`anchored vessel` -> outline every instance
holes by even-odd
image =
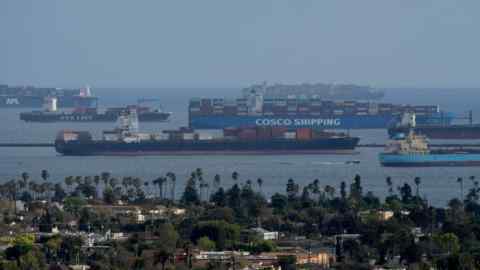
[[[360,139],[345,134],[317,133],[309,129],[302,129],[295,131],[267,129],[229,129],[224,131],[224,135],[216,137],[198,133],[186,127],[179,130],[169,130],[156,134],[138,133],[138,122],[136,110],[133,110],[126,114],[122,114],[119,118],[119,126],[112,131],[104,131],[102,140],[94,140],[89,132],[61,131],[55,141],[55,148],[58,153],[65,155],[155,155],[230,154],[352,154]]]
[[[314,97],[332,100],[370,100],[379,99],[384,96],[384,92],[380,90],[371,88],[372,87],[350,84],[336,84],[316,83],[288,84],[290,85],[282,84],[278,84],[268,85],[265,81],[264,83],[255,85],[242,89],[242,93],[246,97],[253,93],[261,94],[269,98],[286,98],[290,95],[300,95],[308,97]]]
[[[25,87],[2,85],[0,85],[0,108],[41,108],[43,105],[46,98],[51,97],[57,98],[58,102],[58,106],[64,108],[81,106],[84,107],[90,107],[97,103],[97,98],[91,95],[89,87],[78,89],[43,88],[38,88],[30,86]]]
[[[472,112],[470,110],[468,118],[469,122],[468,124],[454,124],[450,125],[446,124],[442,124],[418,125],[413,128],[415,133],[424,135],[431,139],[480,139],[480,124],[473,124]],[[408,133],[409,127],[405,125],[403,121],[388,129],[389,136],[392,137],[399,133]]]
[[[415,106],[411,105],[398,105],[387,103],[379,103],[363,101],[351,101],[327,100],[314,96],[308,97],[291,95],[287,97],[275,98],[264,96],[260,93],[252,93],[246,97],[234,100],[216,99],[192,99],[189,104],[189,126],[198,129],[219,129],[227,127],[251,127],[262,126],[296,128],[306,127],[328,129],[372,129],[387,128],[398,122],[403,114],[407,112],[417,113],[417,120],[420,124],[445,125],[450,124],[453,116],[449,113],[442,112],[438,106],[434,105]]]
[[[72,111],[57,111],[56,98],[49,98],[47,101],[45,110],[41,111],[24,112],[20,113],[20,119],[27,122],[115,122],[122,113],[135,109],[138,113],[139,122],[160,122],[167,121],[171,114],[168,112],[164,112],[160,109],[150,109],[152,108],[138,105],[131,105],[124,107],[108,108],[103,112],[99,112],[98,108],[81,108],[83,107],[76,108]]]
[[[379,154],[380,163],[384,166],[397,167],[416,167],[439,166],[480,166],[480,149],[449,148],[441,149],[430,149],[427,142],[427,138],[423,135],[419,135],[415,133],[413,127],[415,127],[415,115],[413,114],[409,116],[411,120],[411,128],[407,134],[401,133],[395,135],[386,147],[385,152]]]

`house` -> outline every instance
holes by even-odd
[[[68,268],[72,270],[89,270],[90,268],[90,266],[86,265],[69,265]]]
[[[279,233],[275,231],[271,232],[260,227],[255,227],[257,228],[253,228],[242,231],[243,237],[245,239],[250,242],[252,238],[258,238],[264,240],[278,240],[279,238]]]
[[[305,264],[309,264],[318,265],[324,267],[329,267],[336,260],[334,254],[330,250],[326,249],[325,250],[321,249],[322,250],[313,251],[307,252],[309,251],[304,251],[282,252],[271,252],[261,253],[260,256],[270,257],[273,256],[277,258],[288,256],[294,256],[296,259],[296,263],[300,265]]]

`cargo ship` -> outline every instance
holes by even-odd
[[[40,88],[29,86],[24,87],[22,86],[16,86],[0,85],[0,108],[42,108],[46,98],[49,97],[53,97],[57,98],[59,107],[62,108],[85,107],[93,107],[97,102],[97,98],[91,95],[90,88],[88,87],[77,89],[44,88]]]
[[[242,89],[243,96],[248,97],[251,93],[261,94],[266,97],[271,98],[286,98],[291,95],[303,96],[309,98],[317,97],[318,98],[332,100],[377,100],[384,97],[384,92],[369,86],[365,86],[350,84],[337,84],[315,83],[289,84],[277,84],[269,85],[265,82],[261,84],[256,84]]]
[[[221,129],[227,127],[250,127],[263,126],[297,128],[307,127],[311,128],[336,129],[386,129],[399,121],[404,113],[409,112],[417,113],[417,123],[428,125],[450,125],[453,117],[451,113],[444,112],[436,105],[397,105],[389,103],[382,103],[355,101],[339,101],[325,100],[318,98],[305,98],[294,96],[290,96],[286,98],[269,98],[262,95],[253,94],[246,98],[241,98],[233,100],[221,99],[191,99],[189,105],[189,127],[197,129]]]
[[[104,112],[100,112],[97,108],[81,108],[83,107],[76,108],[72,111],[57,111],[57,98],[48,98],[44,110],[40,111],[24,112],[20,113],[20,119],[27,122],[41,122],[45,123],[54,122],[115,122],[122,113],[135,109],[138,114],[139,121],[144,122],[164,122],[168,120],[171,114],[160,109],[152,109],[152,108],[139,105],[130,105],[125,107],[107,108]]]
[[[468,115],[469,123],[467,124],[455,124],[445,125],[447,124],[439,125],[418,125],[414,127],[414,132],[418,134],[422,134],[431,139],[480,139],[480,124],[474,124],[473,121],[472,112],[469,112],[469,117]],[[388,129],[388,133],[390,137],[392,137],[399,133],[408,133],[410,128],[401,122],[398,123],[398,124]]]
[[[60,131],[55,141],[55,150],[62,155],[86,156],[91,155],[209,155],[213,154],[226,155],[231,154],[235,155],[246,154],[352,154],[360,139],[344,134],[316,133],[309,129],[301,129],[294,131],[267,128],[253,129],[229,129],[224,131],[224,135],[216,137],[203,135],[189,128],[184,128],[177,130],[167,130],[157,134],[143,133],[138,132],[138,118],[137,113],[133,110],[126,114],[122,114],[119,118],[119,124],[117,128],[111,131],[104,131],[102,140],[94,140],[89,132]]]
[[[428,145],[426,136],[416,134],[413,128],[415,127],[415,117],[412,113],[411,118],[411,128],[407,134],[403,133],[399,133],[395,135],[386,147],[385,151],[379,154],[379,159],[382,166],[389,167],[432,167],[463,166],[480,166],[480,149],[451,148],[435,149],[430,149]]]

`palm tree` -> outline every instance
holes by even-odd
[[[67,187],[69,191],[70,193],[71,191],[71,186],[72,186],[74,182],[73,179],[74,179],[73,176],[67,176],[66,178],[65,176],[64,182]]]
[[[252,180],[248,179],[247,178],[246,184],[247,188],[252,189]]]
[[[164,199],[164,185],[166,182],[167,181],[166,178],[162,177],[160,177],[155,180],[154,179],[154,184],[158,185],[159,191],[159,198],[160,200]]]
[[[98,187],[100,183],[100,179],[101,179],[99,175],[95,175],[93,180],[95,184],[95,198],[98,198]]]
[[[131,180],[131,178],[129,177],[123,177],[122,180],[121,184],[123,187],[125,192],[127,191],[129,186],[130,186]]]
[[[50,176],[48,171],[44,169],[41,171],[41,178],[45,181],[47,181]]]
[[[34,182],[29,182],[28,185],[29,190],[33,193],[33,196],[31,196],[35,199],[36,183]]]
[[[149,191],[150,189],[148,188],[150,183],[147,181],[146,181],[142,184],[144,185],[144,189],[148,195],[151,195],[151,192]]]
[[[109,180],[111,176],[112,175],[108,172],[102,172],[100,177],[104,184],[104,188],[105,187],[109,184]]]
[[[239,175],[238,172],[234,171],[232,174],[232,176],[231,176],[234,182],[236,183],[238,179]]]
[[[419,186],[421,183],[421,178],[419,177],[415,177],[414,180],[414,182],[416,186],[416,196],[419,197]]]
[[[16,204],[17,188],[17,181],[15,180],[11,180],[5,184],[6,192],[8,199],[13,202],[14,210],[15,216],[17,212]]]
[[[468,179],[472,181],[472,183],[475,183],[475,179],[476,177],[472,175],[473,176],[468,177],[470,178]]]
[[[203,172],[201,168],[197,168],[195,171],[197,178],[199,178],[199,179],[203,177]]]
[[[23,186],[26,187],[28,186],[28,181],[30,177],[28,173],[27,172],[23,172],[21,175],[21,177],[23,182]]]
[[[24,182],[28,182],[29,178],[30,178],[29,174],[27,172],[23,172],[21,175],[21,179],[22,178]]]
[[[386,176],[386,182],[388,187],[389,187],[388,191],[390,196],[394,195],[393,194],[393,184],[392,179],[389,175],[387,178]]]
[[[457,183],[461,184],[460,185],[461,197],[462,204],[464,202],[464,198],[463,183],[463,179],[462,177],[458,177],[457,179]]]
[[[335,188],[333,186],[327,185],[324,188],[324,192],[328,195],[329,199],[333,199],[335,191]]]
[[[198,181],[199,179],[199,193],[200,201],[202,201],[203,197],[203,192],[205,185],[203,178],[199,178]]]
[[[170,179],[171,183],[170,198],[173,201],[175,201],[175,192],[176,180],[176,176],[173,172],[169,172],[166,174],[169,179]]]
[[[262,185],[263,187],[263,180],[262,178],[258,178],[257,181],[257,182],[259,189],[260,194],[263,194]]]
[[[213,186],[214,190],[218,190],[219,186],[220,188],[221,180],[221,176],[218,174],[217,173],[214,177],[213,182]]]

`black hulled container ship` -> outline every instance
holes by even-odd
[[[58,102],[58,107],[62,108],[85,107],[91,107],[95,105],[97,101],[97,98],[91,95],[90,88],[88,87],[77,89],[47,88],[41,88],[30,86],[18,86],[0,85],[0,108],[42,108],[45,102],[45,99],[49,97],[56,97]]]
[[[225,155],[231,154],[235,155],[242,154],[352,154],[359,141],[359,138],[339,133],[315,132],[310,129],[298,129],[294,131],[283,129],[261,128],[252,129],[238,128],[224,130],[223,135],[216,137],[199,133],[189,128],[182,128],[178,130],[167,130],[157,134],[142,133],[138,132],[138,116],[135,109],[120,116],[118,127],[111,131],[104,131],[102,139],[96,140],[87,132],[61,131],[55,141],[55,150],[62,155],[86,156],[91,155],[204,155],[216,154]]]

